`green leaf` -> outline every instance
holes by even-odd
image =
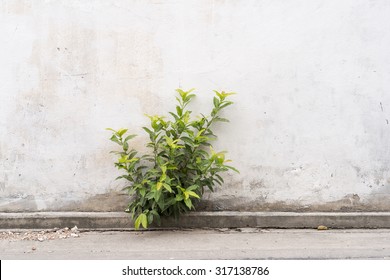
[[[154,132],[149,129],[150,128],[144,127],[143,128],[150,136],[154,135]]]
[[[165,135],[165,139],[167,143],[171,148],[173,144],[173,141],[170,137],[166,136]]]
[[[192,185],[185,190],[189,191],[193,191],[198,189],[199,187],[199,185],[195,185],[197,184],[193,185]]]
[[[239,170],[238,170],[235,168],[231,166],[225,165],[224,164],[225,167],[234,171],[238,173],[240,173]]]
[[[213,119],[216,121],[223,122],[230,122],[228,119],[224,118],[217,117]]]
[[[203,156],[204,157],[209,157],[209,153],[203,150],[198,149],[195,154],[195,155],[199,154]]]
[[[216,182],[221,186],[222,186],[222,182],[219,180],[215,178],[212,180]]]
[[[188,102],[197,95],[194,94],[191,94],[186,97],[186,102]],[[190,90],[188,93],[191,92]]]
[[[194,141],[190,138],[185,136],[183,137],[181,137],[181,141],[182,139],[184,143],[187,144],[192,147],[195,145]]]
[[[111,135],[113,136],[109,139],[112,141],[120,145],[122,145],[121,141],[118,139],[116,135]]]
[[[222,93],[225,97],[237,94],[236,92],[232,92],[228,93],[222,92]]]
[[[173,192],[171,186],[165,183],[163,183],[164,188],[170,192],[171,194]]]
[[[156,193],[151,191],[147,193],[146,192],[145,198],[149,200],[153,199],[155,194]]]
[[[213,99],[214,106],[217,107],[219,106],[219,101],[215,96]]]
[[[153,220],[156,220],[157,224],[160,225],[161,225],[160,215],[156,212],[158,211],[153,210],[151,211],[153,214],[155,219]]]
[[[185,96],[186,98],[187,93],[185,92],[181,89],[176,89],[176,90],[184,100]]]
[[[117,134],[121,137],[129,130],[127,129],[122,129],[118,130]]]
[[[178,121],[179,120],[179,116],[178,116],[172,112],[169,112],[169,114],[170,114],[174,117],[175,121]]]
[[[205,129],[201,129],[203,130],[200,130],[197,134],[196,138],[199,138],[202,134],[203,132],[204,134]]]
[[[222,98],[222,96],[218,91],[214,90],[213,90],[219,98]]]
[[[222,109],[230,105],[234,104],[234,102],[230,101],[226,101],[222,103],[221,104],[220,109]]]
[[[130,135],[126,137],[124,141],[126,142],[130,140],[131,139],[132,139],[138,135],[132,134],[134,135]]]
[[[160,200],[162,192],[163,191],[159,190],[155,192],[154,191],[154,196],[153,197],[156,202],[158,202]]]
[[[130,159],[134,157],[137,153],[138,152],[132,149],[128,154],[128,158],[130,158]]]
[[[153,222],[153,216],[154,216],[150,211],[148,214],[148,221],[147,219],[148,224],[152,224]]]
[[[180,105],[184,105],[183,104],[182,100],[177,97],[176,98],[176,99]]]
[[[182,108],[180,106],[176,106],[176,110],[179,117],[183,116],[182,115]]]
[[[184,202],[188,208],[188,209],[192,209],[193,208],[192,201],[189,199],[185,199]]]
[[[219,92],[215,90],[214,91],[216,94],[220,99],[222,101],[227,97],[231,95],[237,94],[233,92],[227,93],[223,92],[225,91]]]
[[[224,181],[222,177],[220,175],[216,174],[215,176],[223,183],[224,183]]]
[[[115,180],[124,179],[122,178],[126,179],[126,176],[124,175],[123,175],[116,177]],[[127,188],[127,187],[126,186],[126,188]],[[125,189],[125,188],[124,187],[124,189]]]
[[[127,142],[123,142],[123,150],[126,152],[128,150],[129,146]]]

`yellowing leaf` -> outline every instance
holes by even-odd
[[[142,213],[140,216],[141,218],[141,222],[142,226],[146,229],[148,226],[147,216],[146,215]]]
[[[142,213],[143,214],[140,214],[137,218],[135,222],[135,229],[137,229],[138,230],[141,224],[145,230],[148,226],[148,223],[146,214]]]
[[[199,195],[192,191],[186,191],[185,193],[189,195],[190,196],[195,197],[199,199],[200,199]]]
[[[122,129],[118,130],[117,134],[121,137],[122,135],[123,137],[123,133],[124,134],[129,130],[127,129]]]
[[[119,157],[119,163],[125,163],[127,160],[127,155],[122,155],[120,159]]]

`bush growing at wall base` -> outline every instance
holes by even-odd
[[[146,228],[155,221],[160,222],[160,216],[178,216],[183,213],[195,209],[194,204],[201,199],[206,188],[213,191],[216,184],[222,185],[224,181],[220,174],[229,170],[239,171],[227,163],[231,162],[225,158],[226,151],[215,152],[210,142],[218,138],[211,129],[213,124],[217,122],[229,122],[224,118],[220,117],[220,111],[234,103],[228,99],[232,93],[214,91],[213,108],[209,115],[202,114],[196,119],[191,118],[191,111],[187,108],[194,98],[193,90],[185,91],[177,89],[177,105],[174,112],[169,112],[171,120],[161,116],[148,116],[150,120],[150,127],[142,127],[149,136],[150,142],[146,144],[151,150],[150,154],[140,155],[128,142],[137,135],[127,135],[127,129],[116,130],[107,128],[113,132],[110,140],[121,146],[122,150],[111,152],[119,156],[115,166],[125,173],[116,179],[126,179],[129,185],[124,188],[132,198],[126,211],[132,214],[136,230],[141,227]]]

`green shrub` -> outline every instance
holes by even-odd
[[[127,179],[129,185],[125,188],[133,198],[126,211],[132,214],[136,230],[141,226],[146,228],[156,220],[159,224],[161,215],[178,217],[180,214],[194,209],[194,203],[202,197],[205,187],[212,191],[216,184],[222,185],[224,181],[220,174],[230,169],[239,172],[233,167],[225,164],[230,161],[225,159],[226,151],[218,152],[214,151],[209,141],[217,139],[210,127],[216,122],[229,122],[224,118],[220,117],[221,110],[234,103],[226,99],[234,93],[216,92],[213,101],[213,108],[209,116],[202,115],[195,120],[191,119],[191,112],[186,108],[195,96],[191,90],[186,92],[180,89],[176,89],[179,94],[176,98],[178,102],[175,112],[168,112],[174,118],[170,120],[160,116],[148,116],[151,122],[149,127],[142,127],[149,134],[150,142],[146,145],[153,151],[149,154],[139,156],[137,151],[130,147],[128,142],[137,135],[127,135],[127,129],[114,130],[108,127],[113,133],[110,140],[120,145],[123,150],[111,152],[119,156],[115,166],[126,173],[116,179]]]

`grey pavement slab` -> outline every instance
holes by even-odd
[[[372,229],[326,230],[322,231],[307,229],[266,229],[253,228],[225,229],[201,230],[166,230],[144,231],[91,231],[81,232],[79,237],[75,238],[40,241],[26,240],[13,241],[6,239],[0,240],[0,259],[7,259],[99,259],[103,260],[110,259],[116,260],[129,259],[266,259],[390,259],[390,229]]]

